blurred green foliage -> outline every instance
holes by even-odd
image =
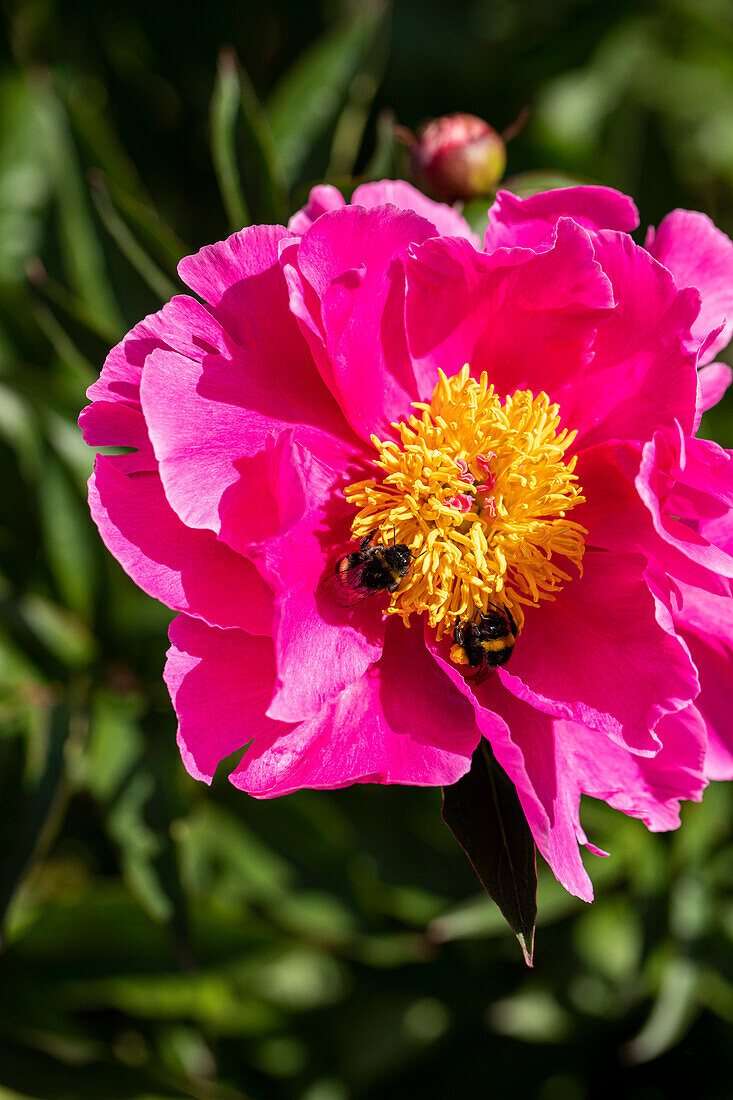
[[[730,232],[733,221],[733,8],[728,0],[439,2],[256,0],[243,6],[215,2],[191,12],[169,1],[26,0],[12,6],[0,69],[0,841],[0,908],[5,918],[0,967],[0,1100],[303,1098],[307,1100],[447,1095],[573,1100],[610,1095],[656,1100],[688,1092],[714,1100],[730,1096],[733,1007],[733,845],[730,791],[719,784],[685,812],[682,831],[661,837],[593,802],[583,808],[586,830],[613,858],[590,859],[599,899],[587,908],[541,873],[536,969],[525,971],[513,938],[441,822],[438,791],[364,787],[260,803],[230,788],[223,766],[210,790],[187,778],[175,748],[173,715],[160,679],[168,614],[134,587],[99,543],[83,498],[91,461],[74,421],[111,342],[177,288],[178,258],[246,221],[287,217],[315,180],[381,177],[406,169],[392,138],[393,117],[408,126],[453,109],[473,111],[502,129],[529,103],[533,120],[510,147],[510,172],[565,172],[620,186],[638,197],[645,225],[676,205],[703,208]],[[733,444],[730,402],[708,416],[707,432]]]

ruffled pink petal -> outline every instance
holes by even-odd
[[[698,372],[698,390],[697,413],[695,423],[695,431],[699,426],[700,420],[704,412],[713,407],[721,400],[733,380],[733,372],[730,366],[721,362],[714,362],[703,366]]]
[[[709,779],[733,779],[733,679],[729,673],[733,659],[733,598],[729,595],[717,596],[681,583],[678,587],[680,597],[679,605],[674,608],[675,625],[687,642],[699,672],[701,689],[696,705],[706,722],[709,744],[705,768]]]
[[[268,454],[268,475],[273,498],[278,502],[279,520],[275,534],[251,545],[247,551],[274,592],[276,615],[275,642],[277,677],[268,715],[289,723],[315,715],[334,696],[363,675],[381,654],[384,629],[380,614],[384,601],[371,597],[351,612],[336,606],[320,582],[333,574],[340,547],[349,537],[350,510],[338,488],[343,475],[317,459],[297,442],[292,432],[283,433]]]
[[[298,246],[285,248],[282,257],[290,290],[292,311],[299,319],[322,375],[354,431],[365,441],[374,433],[383,436],[392,421],[403,417],[417,396],[415,381],[403,334],[404,278],[402,260],[409,246],[435,234],[431,223],[409,211],[398,211],[392,206],[380,206],[370,210],[353,206],[323,214],[303,236]]]
[[[606,229],[631,232],[639,225],[638,211],[632,200],[619,192],[609,188],[596,186],[579,186],[543,192],[522,200],[509,191],[499,191],[489,213],[489,219],[484,241],[484,251],[491,252],[499,248],[519,246],[529,248],[550,245],[554,228],[560,218],[568,217],[584,228],[591,230]]]
[[[707,782],[704,766],[707,748],[707,732],[705,722],[694,704],[674,714],[663,715],[656,729],[662,746],[656,756],[649,758],[636,756],[613,745],[602,747],[603,766],[598,766],[599,746],[593,732],[569,723],[556,722],[560,736],[571,736],[577,744],[572,758],[578,773],[582,792],[603,800],[626,815],[642,819],[650,831],[659,832],[677,828],[680,823],[679,808],[682,800],[700,801]]]
[[[593,898],[590,881],[583,872],[577,842],[586,843],[579,817],[580,797],[584,794],[602,800],[629,816],[641,818],[651,831],[664,831],[678,827],[680,800],[700,800],[706,782],[702,772],[706,744],[705,727],[694,707],[662,719],[658,727],[662,745],[653,759],[633,755],[598,732],[572,722],[553,721],[516,700],[507,705],[507,721],[523,751],[532,787],[522,793],[529,804],[533,793],[547,813],[551,824],[547,838],[538,838],[538,845],[556,876],[565,887],[588,902]]]
[[[563,887],[588,902],[593,898],[592,884],[580,858],[579,843],[598,854],[605,854],[588,842],[579,820],[580,794],[591,795],[630,815],[642,818],[654,832],[678,826],[680,799],[699,800],[705,781],[702,771],[706,741],[705,726],[693,707],[662,719],[658,726],[662,748],[651,758],[634,755],[602,733],[569,721],[555,720],[505,691],[498,679],[492,678],[476,689],[447,658],[446,648],[432,646],[435,658],[456,686],[474,705],[478,727],[491,744],[495,756],[515,786],[537,846]]]
[[[118,469],[111,460],[100,455],[96,458],[95,471],[89,482],[89,501],[91,513],[106,546],[128,574],[144,591],[174,610],[187,612],[214,625],[239,628],[257,634],[272,634],[272,594],[252,564],[234,553],[210,532],[186,528],[168,505],[157,474],[149,471],[127,476]]]
[[[231,782],[258,797],[273,797],[306,787],[318,789],[341,787],[358,782],[436,786],[452,784],[468,771],[479,736],[471,706],[455,692],[447,678],[436,667],[426,650],[419,630],[408,630],[392,619],[388,628],[383,659],[371,672],[336,696],[319,714],[294,728],[283,727],[283,736],[262,754],[249,750]]]
[[[650,513],[656,530],[663,539],[692,561],[725,577],[733,578],[733,555],[710,541],[701,530],[700,520],[714,521],[729,515],[733,506],[733,455],[709,441],[683,437],[676,431],[659,431],[643,448],[639,472],[635,480],[637,491]]]
[[[334,209],[338,209],[346,205],[345,199],[336,187],[326,184],[321,184],[313,187],[310,192],[307,203],[291,217],[288,223],[288,229],[291,234],[302,235],[322,214]]]
[[[602,731],[624,747],[641,754],[652,755],[658,751],[659,739],[653,729],[663,714],[685,708],[700,690],[695,669],[683,644],[667,633],[657,622],[655,602],[643,578],[645,562],[641,555],[586,551],[583,577],[568,583],[553,602],[528,609],[509,667],[499,670],[499,678],[512,693],[542,711]]]
[[[139,388],[142,366],[147,355],[156,347],[165,345],[163,311],[159,311],[138,323],[108,354],[99,378],[86,390],[89,400],[119,404],[140,411]]]
[[[675,210],[664,218],[657,230],[650,228],[646,241],[647,250],[671,272],[679,288],[692,287],[700,291],[702,306],[698,317],[692,326],[693,338],[701,344],[711,331],[723,325],[718,335],[709,345],[701,357],[702,364],[708,362],[729,343],[733,329],[733,242],[705,214],[683,210]]]
[[[157,469],[140,402],[140,383],[145,359],[157,348],[169,348],[169,335],[186,329],[180,323],[180,314],[185,311],[185,298],[177,296],[161,310],[140,322],[109,352],[99,378],[86,392],[92,404],[81,411],[79,422],[85,442],[92,447],[128,447],[134,449],[134,454],[115,456],[115,464],[128,472]]]
[[[131,452],[113,456],[115,466],[128,473],[143,471],[157,471],[157,464],[149,438],[147,427],[141,409],[136,409],[126,404],[99,400],[83,409],[79,417],[79,424],[85,442],[92,448],[121,447],[132,448]]]
[[[718,594],[725,592],[724,582],[717,573],[703,565],[692,561],[675,546],[661,537],[655,528],[650,511],[641,499],[634,483],[639,471],[642,453],[642,443],[622,441],[613,441],[580,451],[575,470],[586,500],[572,511],[572,519],[587,529],[586,545],[600,549],[645,555],[649,561],[655,562],[661,572],[682,581]]]
[[[680,630],[688,645],[700,676],[701,690],[695,704],[705,724],[708,741],[708,750],[705,763],[705,775],[712,780],[733,780],[733,728],[731,722],[733,711],[733,685],[730,674],[731,662],[733,658],[733,647],[721,645],[709,635],[698,633],[679,624]]]
[[[466,241],[453,238],[434,239],[414,249],[406,265],[407,288],[406,321],[408,340],[420,382],[421,400],[430,400],[440,367],[450,377],[468,362],[475,377],[484,371],[501,395],[522,388],[551,393],[577,376],[591,356],[591,346],[599,322],[613,306],[610,284],[594,257],[593,247],[586,232],[566,219],[557,225],[553,247],[539,254],[524,248],[503,249],[490,255],[478,252]]]
[[[567,890],[586,901],[593,899],[592,884],[581,860],[578,843],[586,841],[578,820],[579,793],[571,775],[566,783],[557,758],[552,719],[515,698],[494,678],[476,689],[448,659],[446,645],[437,646],[428,639],[429,648],[460,694],[469,699],[474,707],[477,727],[490,743],[496,759],[514,784],[527,821],[537,846],[558,879]],[[606,739],[596,732],[596,737],[603,743]]]
[[[410,184],[404,181],[383,180],[376,182],[368,182],[357,187],[353,193],[350,204],[368,209],[391,204],[402,210],[412,211],[429,221],[435,229],[437,235],[466,237],[477,247],[481,247],[479,239],[459,212],[449,205],[431,200]],[[289,220],[288,229],[293,234],[302,235],[318,217],[327,212],[347,205],[341,193],[332,185],[317,185],[311,189],[307,204]]]
[[[696,354],[689,350],[689,331],[699,309],[699,296],[693,289],[678,290],[670,274],[625,234],[605,231],[594,234],[595,257],[612,283],[616,308],[598,328],[591,368],[582,375],[569,378],[566,386],[553,395],[559,401],[564,423],[580,431],[575,446],[576,450],[610,439],[649,439],[658,427],[673,425],[676,418],[688,434],[694,423],[697,396]]]
[[[221,630],[181,614],[171,624],[169,632],[171,647],[168,652],[164,676],[179,720],[178,743],[185,767],[194,778],[210,783],[221,760],[253,741],[259,745],[272,743],[283,729],[282,725],[266,717],[266,710],[274,676],[274,660],[271,640],[250,635],[238,630]]]
[[[283,226],[258,225],[245,228],[223,241],[205,246],[197,253],[181,260],[178,269],[181,279],[211,307],[216,319],[237,344],[253,349],[259,344],[264,344],[264,358],[273,363],[277,349],[287,352],[299,362],[303,357],[302,343],[298,340],[297,328],[288,316],[286,292],[279,268],[278,257],[280,242],[290,235]],[[283,362],[282,369],[296,373],[288,362]]]
[[[360,185],[354,191],[351,203],[369,209],[387,204],[391,204],[402,210],[411,210],[432,224],[436,231],[436,235],[462,237],[468,239],[475,247],[480,248],[480,239],[471,229],[464,217],[454,208],[444,203],[434,201],[405,181],[384,180]]]
[[[179,744],[186,767],[194,777],[210,781],[220,760],[251,741],[241,764],[231,776],[233,784],[259,797],[273,797],[306,787],[322,789],[341,787],[357,782],[441,785],[456,782],[468,769],[478,736],[471,706],[458,695],[427,654],[419,631],[408,631],[392,621],[384,660],[373,673],[350,685],[312,719],[294,726],[267,718],[265,711],[274,676],[274,661],[269,642],[237,631],[220,631],[182,615],[171,625],[171,642],[165,676],[179,719]]]
[[[142,406],[168,501],[186,525],[220,531],[223,511],[233,507],[245,508],[247,497],[238,498],[239,484],[245,476],[246,459],[262,451],[271,434],[297,424],[304,440],[325,454],[346,449],[336,436],[349,431],[334,402],[314,368],[306,346],[287,314],[283,286],[268,304],[269,336],[258,330],[265,320],[260,317],[251,326],[251,343],[237,345],[205,307],[186,298],[187,338],[179,350],[155,350],[145,362],[141,387]],[[240,285],[237,298],[243,309],[247,300]],[[264,303],[253,304],[254,316]]]

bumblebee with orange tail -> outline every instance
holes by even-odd
[[[495,668],[505,665],[511,657],[518,629],[509,609],[489,605],[486,612],[479,615],[477,620],[457,623],[453,633],[454,645],[451,649],[451,658],[454,663],[468,666],[476,671],[470,679],[477,685],[483,682]]]

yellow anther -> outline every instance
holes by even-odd
[[[501,401],[483,372],[479,380],[471,379],[468,365],[450,379],[441,372],[430,404],[414,403],[419,415],[393,426],[402,444],[372,436],[380,476],[348,486],[344,493],[357,510],[351,529],[355,540],[373,533],[386,545],[395,540],[410,547],[418,561],[392,595],[387,612],[401,616],[408,626],[411,614],[425,614],[439,637],[452,631],[456,623],[498,603],[510,610],[519,629],[524,619],[522,606],[553,598],[570,576],[556,561],[581,567],[585,529],[565,517],[583,499],[574,471],[576,460],[564,458],[577,433],[559,428],[559,411],[545,393],[518,391]]]

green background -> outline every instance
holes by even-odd
[[[733,1003],[733,846],[730,790],[719,784],[683,812],[684,829],[661,837],[589,800],[582,809],[585,829],[612,859],[586,858],[599,895],[592,907],[569,897],[541,867],[535,970],[525,970],[519,949],[439,818],[439,791],[367,787],[257,802],[229,787],[223,766],[210,790],[187,777],[175,747],[173,715],[161,679],[169,615],[135,588],[102,546],[86,512],[84,485],[91,463],[74,421],[110,344],[177,289],[176,259],[248,221],[281,220],[297,206],[314,180],[380,177],[406,170],[391,137],[393,119],[408,127],[452,109],[478,113],[502,130],[529,104],[532,120],[509,149],[509,175],[564,172],[621,187],[639,200],[643,228],[677,205],[703,209],[730,233],[733,225],[733,8],[727,0],[451,2],[398,0],[391,10],[378,3],[251,2],[187,5],[137,0],[36,0],[11,6],[0,67],[0,902],[5,919],[0,964],[0,1098],[341,1100],[443,1095],[569,1100],[609,1096],[653,1100],[676,1096],[730,1098]],[[732,405],[725,403],[704,422],[706,433],[733,445]],[[469,211],[478,225],[486,200]]]

